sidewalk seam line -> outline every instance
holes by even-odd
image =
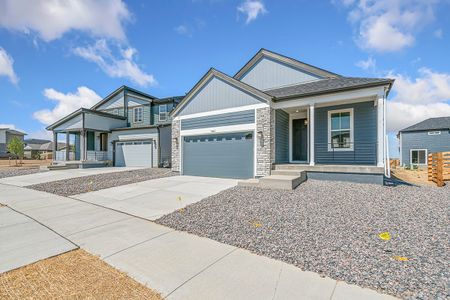
[[[31,219],[37,223],[53,232],[64,239],[72,244],[78,248],[80,248],[80,246],[69,239],[56,231],[48,226],[46,225],[34,218],[13,208],[9,206],[8,206],[11,210],[15,211],[15,212],[25,216]]]
[[[332,300],[333,297],[337,286],[338,281],[336,279],[336,282],[333,288],[333,290],[331,294],[329,299]]]
[[[105,259],[109,258],[111,257],[122,252],[130,249],[137,246],[155,239],[170,233],[174,232],[176,230],[171,230],[167,232],[165,232],[163,233],[153,237],[137,243],[135,244],[120,250],[113,253],[102,258]]]
[[[102,227],[117,223],[130,219],[130,217],[126,217],[126,218],[121,219],[107,223],[98,225],[90,228],[88,228],[78,231],[68,234],[67,235],[68,237],[81,233],[92,230]]]
[[[166,299],[177,290],[196,277],[214,265],[229,255],[240,248],[236,247],[221,257],[214,261],[186,280],[173,290],[165,296],[164,295],[164,299]]]
[[[281,276],[283,270],[283,266],[281,263],[280,269],[276,283],[273,296],[272,299],[273,300],[274,300],[276,296],[277,290]]]

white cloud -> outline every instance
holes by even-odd
[[[26,0],[3,0],[0,4],[0,26],[8,29],[22,32],[27,34],[32,33],[37,33],[39,37],[48,42],[60,38],[66,33],[72,30],[79,30],[87,32],[95,36],[107,37],[122,40],[126,39],[124,31],[124,22],[131,20],[131,15],[125,4],[122,0],[67,0],[63,1],[47,0],[32,1]]]
[[[443,31],[442,29],[439,29],[435,30],[433,34],[434,36],[435,37],[439,39],[442,39],[443,37]]]
[[[388,131],[396,131],[431,117],[450,116],[450,74],[444,73],[436,72],[427,68],[420,68],[418,77],[414,79],[401,74],[395,74],[391,72],[388,76],[396,80],[393,87],[393,92],[395,95],[388,103],[387,109]]]
[[[180,25],[174,28],[175,32],[176,32],[181,35],[186,35],[184,36],[192,37],[192,29],[190,28],[186,25]]]
[[[246,22],[247,24],[255,20],[260,15],[267,13],[267,11],[262,1],[256,0],[246,0],[238,6],[237,9],[239,12],[245,14],[247,17]]]
[[[75,93],[70,93],[65,94],[54,89],[50,88],[44,90],[44,96],[50,100],[56,102],[56,106],[52,109],[47,109],[41,110],[34,112],[33,117],[45,125],[49,125],[55,122],[65,116],[82,107],[85,108],[89,108],[101,100],[102,98],[92,90],[84,86],[79,87]]]
[[[18,78],[15,72],[13,67],[14,61],[12,57],[1,47],[0,48],[0,77],[4,76],[8,77],[10,81],[14,84],[17,84],[19,79]]]
[[[369,49],[384,52],[391,52],[398,51],[411,46],[415,43],[415,36],[422,27],[434,19],[434,9],[439,0],[361,0],[357,1],[341,0],[341,2],[345,7],[350,9],[348,18],[357,28],[358,33],[357,40],[361,48]]]
[[[361,60],[356,63],[356,67],[357,66],[364,70],[375,70],[376,68],[376,60],[369,56],[367,60]]]
[[[119,49],[120,57],[117,57],[110,48],[106,40],[100,39],[93,45],[85,47],[78,47],[73,50],[75,54],[87,60],[95,63],[109,76],[115,78],[126,78],[141,86],[157,85],[157,82],[153,75],[146,73],[138,66],[134,60],[137,50],[130,47],[126,49]]]

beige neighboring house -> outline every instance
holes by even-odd
[[[52,159],[53,146],[53,142],[49,141],[50,140],[34,139],[28,139],[30,140],[25,140],[24,155],[25,158],[32,159]],[[65,145],[59,144],[60,148],[64,146]]]
[[[0,128],[0,158],[5,157],[9,157],[9,153],[7,150],[7,146],[9,142],[12,138],[17,137],[23,141],[26,134],[26,133],[20,131],[15,129],[9,128]]]

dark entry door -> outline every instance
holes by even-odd
[[[307,128],[306,119],[293,119],[292,122],[292,161],[307,161]]]

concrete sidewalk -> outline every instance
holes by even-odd
[[[0,208],[0,273],[6,272],[46,258],[50,257],[78,248],[77,246],[44,226],[25,216],[5,206]]]
[[[291,265],[251,253],[245,250],[204,238],[171,229],[146,220],[72,199],[18,187],[0,185],[0,202],[19,210],[38,220],[93,254],[98,255],[108,263],[125,272],[137,280],[160,292],[169,299],[393,299],[395,298],[366,289],[321,277],[317,274],[303,271]]]
[[[107,167],[102,168],[75,169],[58,170],[48,171],[26,175],[17,176],[4,178],[0,179],[0,184],[5,184],[23,187],[25,186],[49,182],[68,179],[82,177],[92,175],[102,174],[125,171],[129,171],[139,169],[143,169],[138,167]]]

